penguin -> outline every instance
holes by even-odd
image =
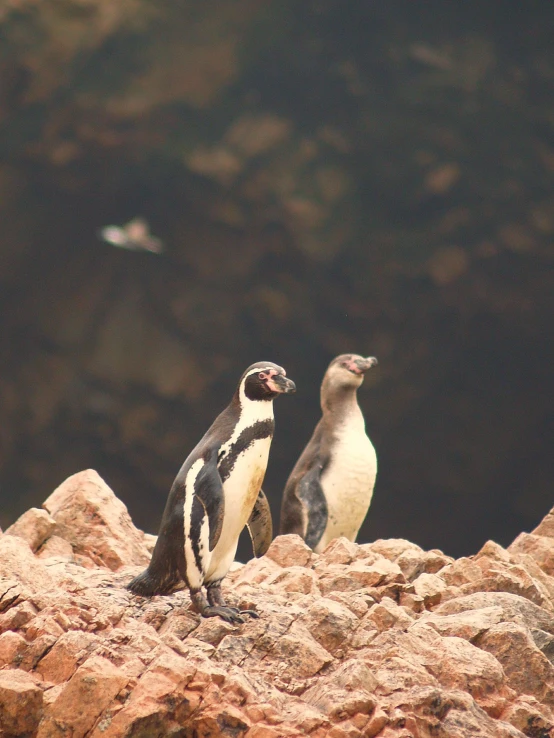
[[[226,605],[221,592],[221,583],[234,559],[240,533],[247,524],[251,535],[255,556],[262,556],[269,546],[272,536],[271,516],[267,499],[261,488],[266,469],[274,428],[273,401],[277,396],[295,392],[296,388],[282,367],[270,362],[257,362],[246,369],[230,402],[188,456],[177,475],[168,496],[151,562],[146,570],[132,580],[127,586],[133,593],[144,596],[170,593],[182,579],[189,589],[193,608],[204,617],[219,616],[228,622],[242,623],[244,614],[258,617],[254,611],[242,611]],[[207,599],[201,588],[206,587]]]
[[[365,431],[364,418],[357,401],[357,390],[363,382],[365,372],[377,363],[377,358],[343,353],[332,360],[324,376],[321,388],[322,416],[309,442],[292,470],[285,487],[282,504],[280,534],[297,533],[317,553],[321,552],[331,540],[343,536],[354,542],[365,518],[371,501],[377,472],[376,452]]]

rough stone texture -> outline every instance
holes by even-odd
[[[56,526],[56,521],[51,517],[47,511],[35,508],[32,508],[27,511],[11,526],[6,530],[6,534],[10,534],[20,537],[28,543],[33,552],[36,552],[42,545],[52,534]]]
[[[55,530],[57,535],[69,541],[76,553],[84,554],[94,561],[115,571],[124,564],[146,565],[150,558],[144,539],[144,535],[134,527],[127,509],[95,471],[87,470],[71,476],[52,493],[44,503],[44,507],[56,522]]]
[[[474,558],[453,561],[439,552],[425,552],[406,541],[380,541],[359,546],[340,538],[316,556],[295,535],[277,538],[263,559],[233,566],[223,585],[228,601],[242,608],[255,606],[261,616],[237,627],[217,619],[202,619],[191,610],[187,591],[148,600],[131,595],[123,585],[141,568],[136,564],[110,569],[103,562],[123,555],[122,529],[130,542],[143,542],[142,535],[124,515],[121,527],[121,504],[112,494],[103,496],[102,516],[91,517],[91,528],[99,541],[91,552],[82,544],[78,555],[64,555],[60,542],[87,535],[82,525],[99,500],[98,480],[88,472],[71,478],[60,490],[75,488],[75,479],[86,479],[71,497],[54,495],[47,501],[59,534],[52,555],[33,554],[26,542],[11,534],[0,539],[0,735],[42,738],[124,738],[171,735],[243,738],[278,738],[309,735],[313,738],[552,738],[554,732],[554,609],[549,594],[554,584],[550,575],[540,567],[529,546],[526,555],[488,542]],[[539,536],[541,551],[549,538]]]
[[[37,680],[27,673],[18,669],[13,669],[6,671],[0,671],[0,735],[11,736],[22,736],[34,734],[42,717],[43,691],[37,684]]]

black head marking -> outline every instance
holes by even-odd
[[[286,377],[286,373],[283,368],[271,362],[259,362],[250,366],[243,375],[239,387],[239,393],[242,386],[246,398],[253,401],[265,401],[275,399],[279,394],[286,393],[291,393],[295,391],[295,386],[294,382]]]

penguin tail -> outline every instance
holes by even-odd
[[[130,581],[125,587],[135,594],[146,597],[151,597],[155,595],[166,595],[171,593],[175,588],[179,582],[180,578],[177,572],[169,572],[164,576],[157,576],[147,569]]]

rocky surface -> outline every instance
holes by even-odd
[[[95,472],[87,470],[68,479],[46,500],[42,509],[31,509],[0,537],[0,735],[9,738],[144,738],[152,736],[262,738],[309,735],[313,738],[467,738],[546,738],[554,736],[554,512],[531,534],[523,534],[506,550],[490,540],[474,557],[454,560],[437,550],[426,551],[404,539],[382,540],[359,545],[338,538],[319,556],[310,551],[297,536],[277,537],[263,558],[235,564],[224,585],[228,599],[243,608],[256,606],[261,617],[238,626],[194,614],[186,590],[148,600],[131,595],[123,586],[146,562],[154,540],[135,529],[125,508]]]

